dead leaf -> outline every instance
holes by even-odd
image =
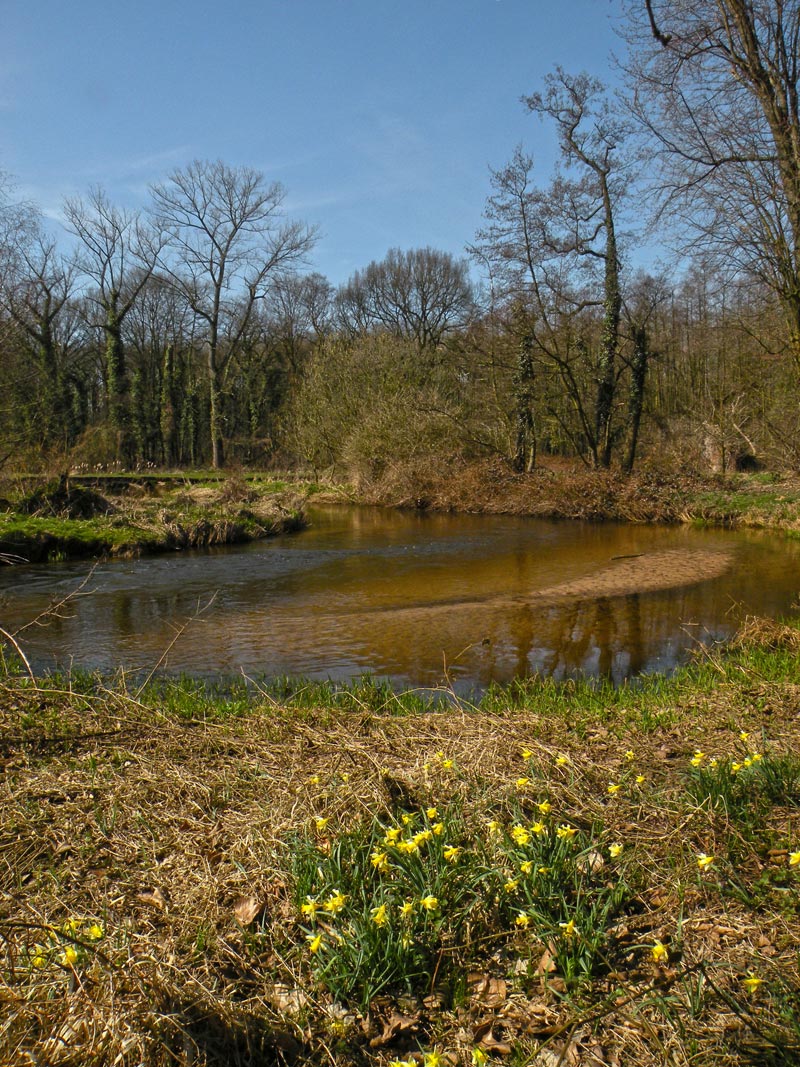
[[[582,873],[595,873],[601,870],[605,865],[605,860],[601,853],[596,849],[592,849],[577,860],[575,866]]]
[[[548,945],[545,950],[540,959],[535,970],[535,975],[540,976],[551,973],[556,970],[555,955],[555,950],[552,945]]]
[[[406,1015],[392,1011],[388,1019],[384,1020],[382,1033],[369,1041],[370,1048],[380,1048],[390,1043],[403,1034],[410,1033],[418,1026],[420,1019],[420,1014]]]
[[[243,926],[249,925],[258,915],[263,910],[264,904],[257,896],[251,894],[247,896],[242,896],[238,898],[233,907],[233,911],[236,918]]]
[[[167,907],[168,900],[166,896],[158,886],[151,890],[147,890],[137,894],[137,899],[141,902],[153,906],[162,911]]]
[[[496,1039],[490,1028],[476,1043],[485,1051],[493,1052],[499,1055],[510,1055],[512,1051],[511,1045],[503,1041]]]
[[[507,998],[507,984],[502,978],[498,978],[477,972],[473,972],[468,977],[468,983],[473,1001],[487,1007],[498,1007],[504,1004]]]

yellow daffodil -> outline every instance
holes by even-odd
[[[531,839],[531,834],[525,827],[517,824],[511,828],[511,835],[516,844],[523,846],[528,844]]]
[[[312,922],[315,920],[317,911],[320,907],[319,903],[317,902],[308,895],[305,902],[301,906],[301,913],[309,918]]]
[[[415,816],[413,814],[405,813],[401,817],[402,824],[407,827],[413,824],[415,820]]]
[[[441,836],[444,832],[444,825],[440,820],[431,826],[432,833],[437,836]]]
[[[443,852],[443,856],[448,863],[456,863],[461,854],[462,848],[454,846],[446,846]]]
[[[425,829],[415,834],[413,839],[417,846],[418,847],[430,841],[433,835],[432,829]]]
[[[607,793],[611,796],[615,796],[619,792],[621,785],[617,783],[608,783],[607,789]]]
[[[668,949],[660,940],[656,940],[651,949],[651,955],[654,961],[664,963],[668,962]]]
[[[374,851],[371,856],[371,865],[380,873],[387,873],[390,869],[387,853],[383,851]]]
[[[795,852],[790,852],[788,856],[789,866],[800,866],[800,851]]]
[[[402,840],[397,843],[396,847],[398,851],[408,855],[412,854],[418,850],[419,844],[415,838]]]
[[[705,870],[714,864],[714,856],[704,853],[700,853],[697,857],[697,865],[700,870]]]
[[[443,1067],[444,1061],[442,1057],[436,1050],[425,1054],[423,1062],[423,1067]]]
[[[733,762],[731,765],[731,772],[734,774],[738,773],[742,768],[742,764],[738,762]]]
[[[438,908],[439,904],[438,898],[432,895],[427,895],[424,897],[420,898],[419,904],[427,911],[434,911]]]
[[[560,753],[556,758],[555,762],[557,766],[562,767],[568,764],[569,760],[567,756]]]
[[[533,861],[529,860],[520,863],[520,871],[524,874],[530,874],[533,869]]]
[[[752,971],[749,971],[746,977],[742,979],[742,983],[748,993],[755,993],[763,982],[763,979],[754,975]]]
[[[320,933],[316,935],[307,935],[308,949],[310,953],[317,954],[321,949],[323,941],[323,935]]]
[[[309,779],[309,783],[316,785],[320,783],[320,775],[312,775]]]
[[[699,767],[704,761],[706,757],[706,754],[699,750],[696,750],[693,756],[690,761],[692,766]]]
[[[408,949],[413,945],[414,941],[412,937],[407,933],[405,933],[401,936],[400,941],[401,947],[404,949]]]
[[[530,784],[530,778],[522,776],[516,779],[516,788],[521,791],[524,791]]]
[[[519,880],[517,879],[509,878],[504,885],[504,889],[506,893],[511,893],[516,890],[519,884]]]
[[[346,772],[343,772],[340,777],[341,777],[341,781],[344,783],[348,782],[350,778],[350,774]]]
[[[394,827],[387,829],[383,840],[386,845],[394,845],[401,837],[403,831],[401,827]]]
[[[750,736],[749,732],[745,731],[746,730],[741,730],[739,734],[739,738],[744,742],[748,740]]]
[[[321,909],[326,911],[332,914],[336,914],[344,908],[346,901],[346,895],[335,889],[331,896],[321,904]]]
[[[47,959],[41,952],[37,952],[32,959],[31,963],[34,968],[39,969],[44,969],[47,965]]]
[[[538,836],[542,836],[547,834],[547,828],[545,824],[540,821],[538,821],[531,825],[531,832]]]
[[[521,755],[522,759],[526,761],[531,759],[533,755],[533,751],[527,748],[523,748]]]
[[[438,762],[442,762],[444,760],[445,756],[444,757],[444,752],[440,750],[435,753],[435,757],[434,757]]]
[[[547,799],[537,804],[538,809],[542,815],[547,815],[552,809],[552,805]]]
[[[612,858],[616,859],[621,853],[624,847],[622,843],[614,843],[609,846],[609,853]]]
[[[400,907],[399,909],[401,917],[405,918],[409,916],[413,913],[414,906],[412,900],[406,900]]]
[[[716,757],[712,757],[709,761],[709,769],[716,769],[718,766],[718,760]]]
[[[629,749],[624,754],[624,758],[629,762],[634,760],[635,754],[633,750]]]
[[[645,775],[641,774],[636,776],[635,780],[636,784],[642,785],[646,780]]]
[[[487,824],[487,829],[491,837],[492,836],[496,836],[500,834],[501,830],[501,825],[499,821],[492,819]]]
[[[325,830],[330,820],[326,817],[319,816],[315,818],[315,830],[319,833]]]
[[[437,818],[438,814],[438,809],[435,807],[430,807],[426,809],[426,815],[428,819],[433,820]]]
[[[406,1059],[408,1060],[393,1060],[389,1062],[389,1067],[419,1067],[415,1060]]]
[[[76,936],[79,930],[80,922],[78,919],[73,917],[68,920],[63,924],[62,929],[65,934],[69,936]]]
[[[451,770],[454,765],[454,761],[451,757],[442,761],[442,765],[443,769],[447,770]]]
[[[551,873],[551,868],[546,866],[539,866],[537,870],[539,874],[545,875]]]
[[[561,839],[566,840],[572,839],[577,833],[577,829],[569,826],[566,824],[560,824],[556,831],[557,836]]]
[[[763,758],[763,754],[757,752],[752,754],[752,761],[754,762],[758,762],[762,760]]]
[[[752,765],[753,761],[751,757],[746,757],[743,762],[744,767],[749,767]]]
[[[71,945],[67,945],[59,957],[59,961],[62,965],[72,967],[77,962],[78,956],[77,950]]]
[[[519,912],[515,919],[515,924],[517,927],[524,928],[528,927],[530,923],[530,916],[524,912]]]
[[[373,922],[377,925],[382,927],[387,924],[388,920],[387,913],[387,904],[381,904],[371,910],[371,917]]]
[[[578,932],[574,920],[571,919],[567,922],[561,922],[559,925],[563,932],[562,936],[570,940]]]
[[[103,926],[97,923],[92,923],[84,932],[84,936],[91,941],[96,941],[102,939],[104,936],[104,931]]]

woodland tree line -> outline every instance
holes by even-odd
[[[591,466],[631,468],[645,456],[724,467],[757,462],[800,468],[800,110],[798,102],[800,0],[629,0],[625,25],[629,48],[625,94],[612,93],[594,78],[557,69],[523,103],[532,116],[558,132],[561,163],[548,181],[521,147],[491,175],[483,223],[462,259],[431,248],[393,249],[337,288],[308,268],[316,233],[281,210],[285,191],[254,170],[197,160],[152,187],[149,206],[139,213],[113,204],[100,187],[64,204],[69,250],[62,248],[33,205],[16,200],[10,179],[0,182],[0,463],[26,466],[42,456],[77,466],[224,466],[229,463],[336,468],[352,477],[375,478],[393,461],[424,457],[503,455],[519,470],[531,470],[544,455],[579,458]],[[637,248],[664,233],[682,249],[682,270],[633,270]]]

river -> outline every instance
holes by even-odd
[[[110,672],[114,670],[184,672],[199,676],[302,677],[342,681],[370,672],[400,687],[433,687],[444,684],[463,694],[536,672],[561,679],[582,673],[619,682],[643,672],[666,671],[687,660],[693,648],[729,637],[746,614],[788,614],[800,591],[800,543],[760,532],[550,521],[519,517],[424,514],[332,505],[311,510],[311,527],[300,533],[248,545],[101,563],[57,615],[21,630],[52,603],[77,590],[89,571],[87,562],[0,568],[0,626],[16,635],[35,669],[76,666]]]

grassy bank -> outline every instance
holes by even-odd
[[[548,460],[529,474],[517,474],[501,461],[466,463],[457,460],[436,466],[427,460],[393,465],[360,490],[360,497],[369,503],[467,512],[530,515],[547,518],[648,523],[698,523],[725,526],[751,526],[800,533],[800,479],[797,475],[762,472],[705,475],[654,468],[627,476],[617,471],[598,471]]]
[[[61,479],[41,484],[22,478],[0,512],[0,556],[32,562],[83,556],[136,556],[150,553],[250,541],[301,528],[304,524],[303,507],[306,493],[302,487],[291,488],[282,482],[260,480],[250,483],[239,477],[220,479],[178,476],[122,478]]]
[[[800,1064],[800,627],[753,621],[730,648],[672,676],[621,688],[531,681],[488,693],[479,709],[440,695],[399,694],[366,680],[346,690],[286,684],[276,691],[211,691],[190,683],[162,682],[139,693],[86,676],[33,679],[23,672],[0,677],[0,891],[0,1062],[11,1064],[427,1064],[740,1064]]]

